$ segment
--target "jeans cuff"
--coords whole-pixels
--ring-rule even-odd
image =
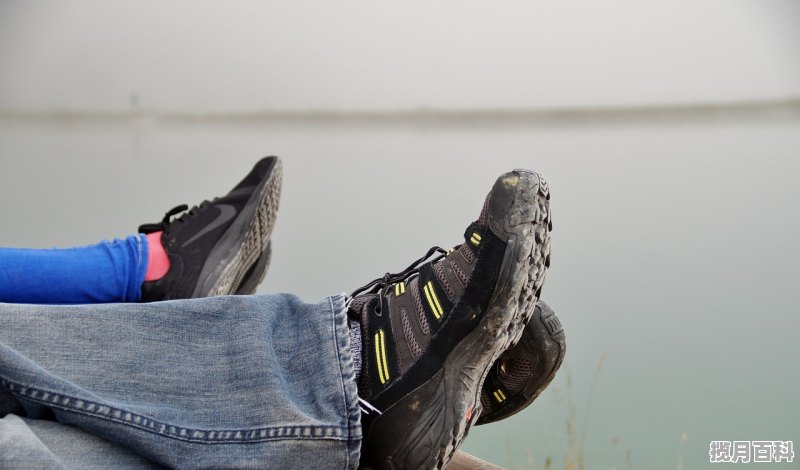
[[[334,330],[339,358],[340,369],[342,377],[343,394],[348,423],[349,436],[348,445],[349,458],[348,467],[355,469],[358,465],[360,456],[360,449],[362,437],[361,414],[358,397],[358,391],[355,376],[354,364],[350,344],[349,324],[346,305],[346,295],[342,293],[329,297],[330,302],[333,313]]]

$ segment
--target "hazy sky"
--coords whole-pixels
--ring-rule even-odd
[[[347,109],[549,107],[769,99],[800,96],[800,3],[795,0],[688,0],[522,1],[482,2],[409,0],[402,2],[354,1],[184,1],[146,0],[110,2],[104,0],[56,1],[0,0],[0,110],[70,109],[79,110],[127,110],[135,93],[142,108],[179,111],[239,111],[273,109]]]

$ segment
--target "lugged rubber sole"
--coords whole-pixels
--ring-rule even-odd
[[[373,422],[370,428],[370,447],[378,453],[372,457],[380,469],[401,469],[444,468],[455,453],[480,414],[480,394],[483,382],[491,366],[504,351],[518,340],[539,296],[549,262],[550,244],[550,227],[549,190],[544,179],[537,174],[526,170],[516,170],[501,177],[500,182],[507,187],[515,187],[514,198],[502,220],[490,219],[489,228],[507,242],[499,278],[480,323],[450,351],[441,369],[430,379],[395,403]]]
[[[282,162],[277,158],[268,177],[254,193],[229,228],[212,249],[200,275],[199,281],[191,297],[204,297],[235,294],[245,276],[265,251],[270,239],[277,213],[282,181]]]

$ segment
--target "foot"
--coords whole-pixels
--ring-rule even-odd
[[[490,423],[507,418],[523,410],[533,402],[553,379],[563,360],[566,348],[565,336],[561,323],[553,310],[544,301],[539,301],[536,305],[531,319],[525,328],[517,345],[505,351],[491,368],[484,382],[481,397],[482,411],[476,424],[481,425]]]
[[[500,176],[487,198],[479,218],[465,231],[465,242],[449,252],[435,248],[403,272],[395,275],[388,274],[353,293],[349,307],[351,316],[360,323],[363,356],[358,395],[365,401],[363,418],[362,465],[378,468],[444,468],[481,412],[480,396],[484,378],[501,353],[518,339],[538,299],[549,263],[549,192],[545,181],[534,172],[517,170]]]
[[[157,280],[144,282],[142,286],[142,302],[173,299],[204,297],[236,293],[245,277],[255,271],[254,265],[262,258],[268,246],[277,212],[281,185],[281,161],[276,157],[268,157],[259,161],[247,176],[226,195],[203,203],[190,209],[184,204],[168,211],[161,223],[143,225],[138,228],[141,233],[163,232],[161,241],[170,261],[170,268],[165,276]],[[267,271],[265,265],[259,276]]]

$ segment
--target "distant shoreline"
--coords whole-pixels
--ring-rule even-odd
[[[368,123],[401,124],[491,124],[560,123],[606,121],[649,121],[699,119],[718,119],[756,117],[800,118],[800,98],[789,99],[720,103],[699,103],[598,107],[577,107],[530,109],[445,109],[425,108],[381,111],[361,110],[277,110],[230,112],[186,112],[139,110],[117,111],[64,109],[60,110],[0,110],[0,120],[49,121],[121,122],[156,121],[183,123],[255,123],[264,122],[304,124]]]

